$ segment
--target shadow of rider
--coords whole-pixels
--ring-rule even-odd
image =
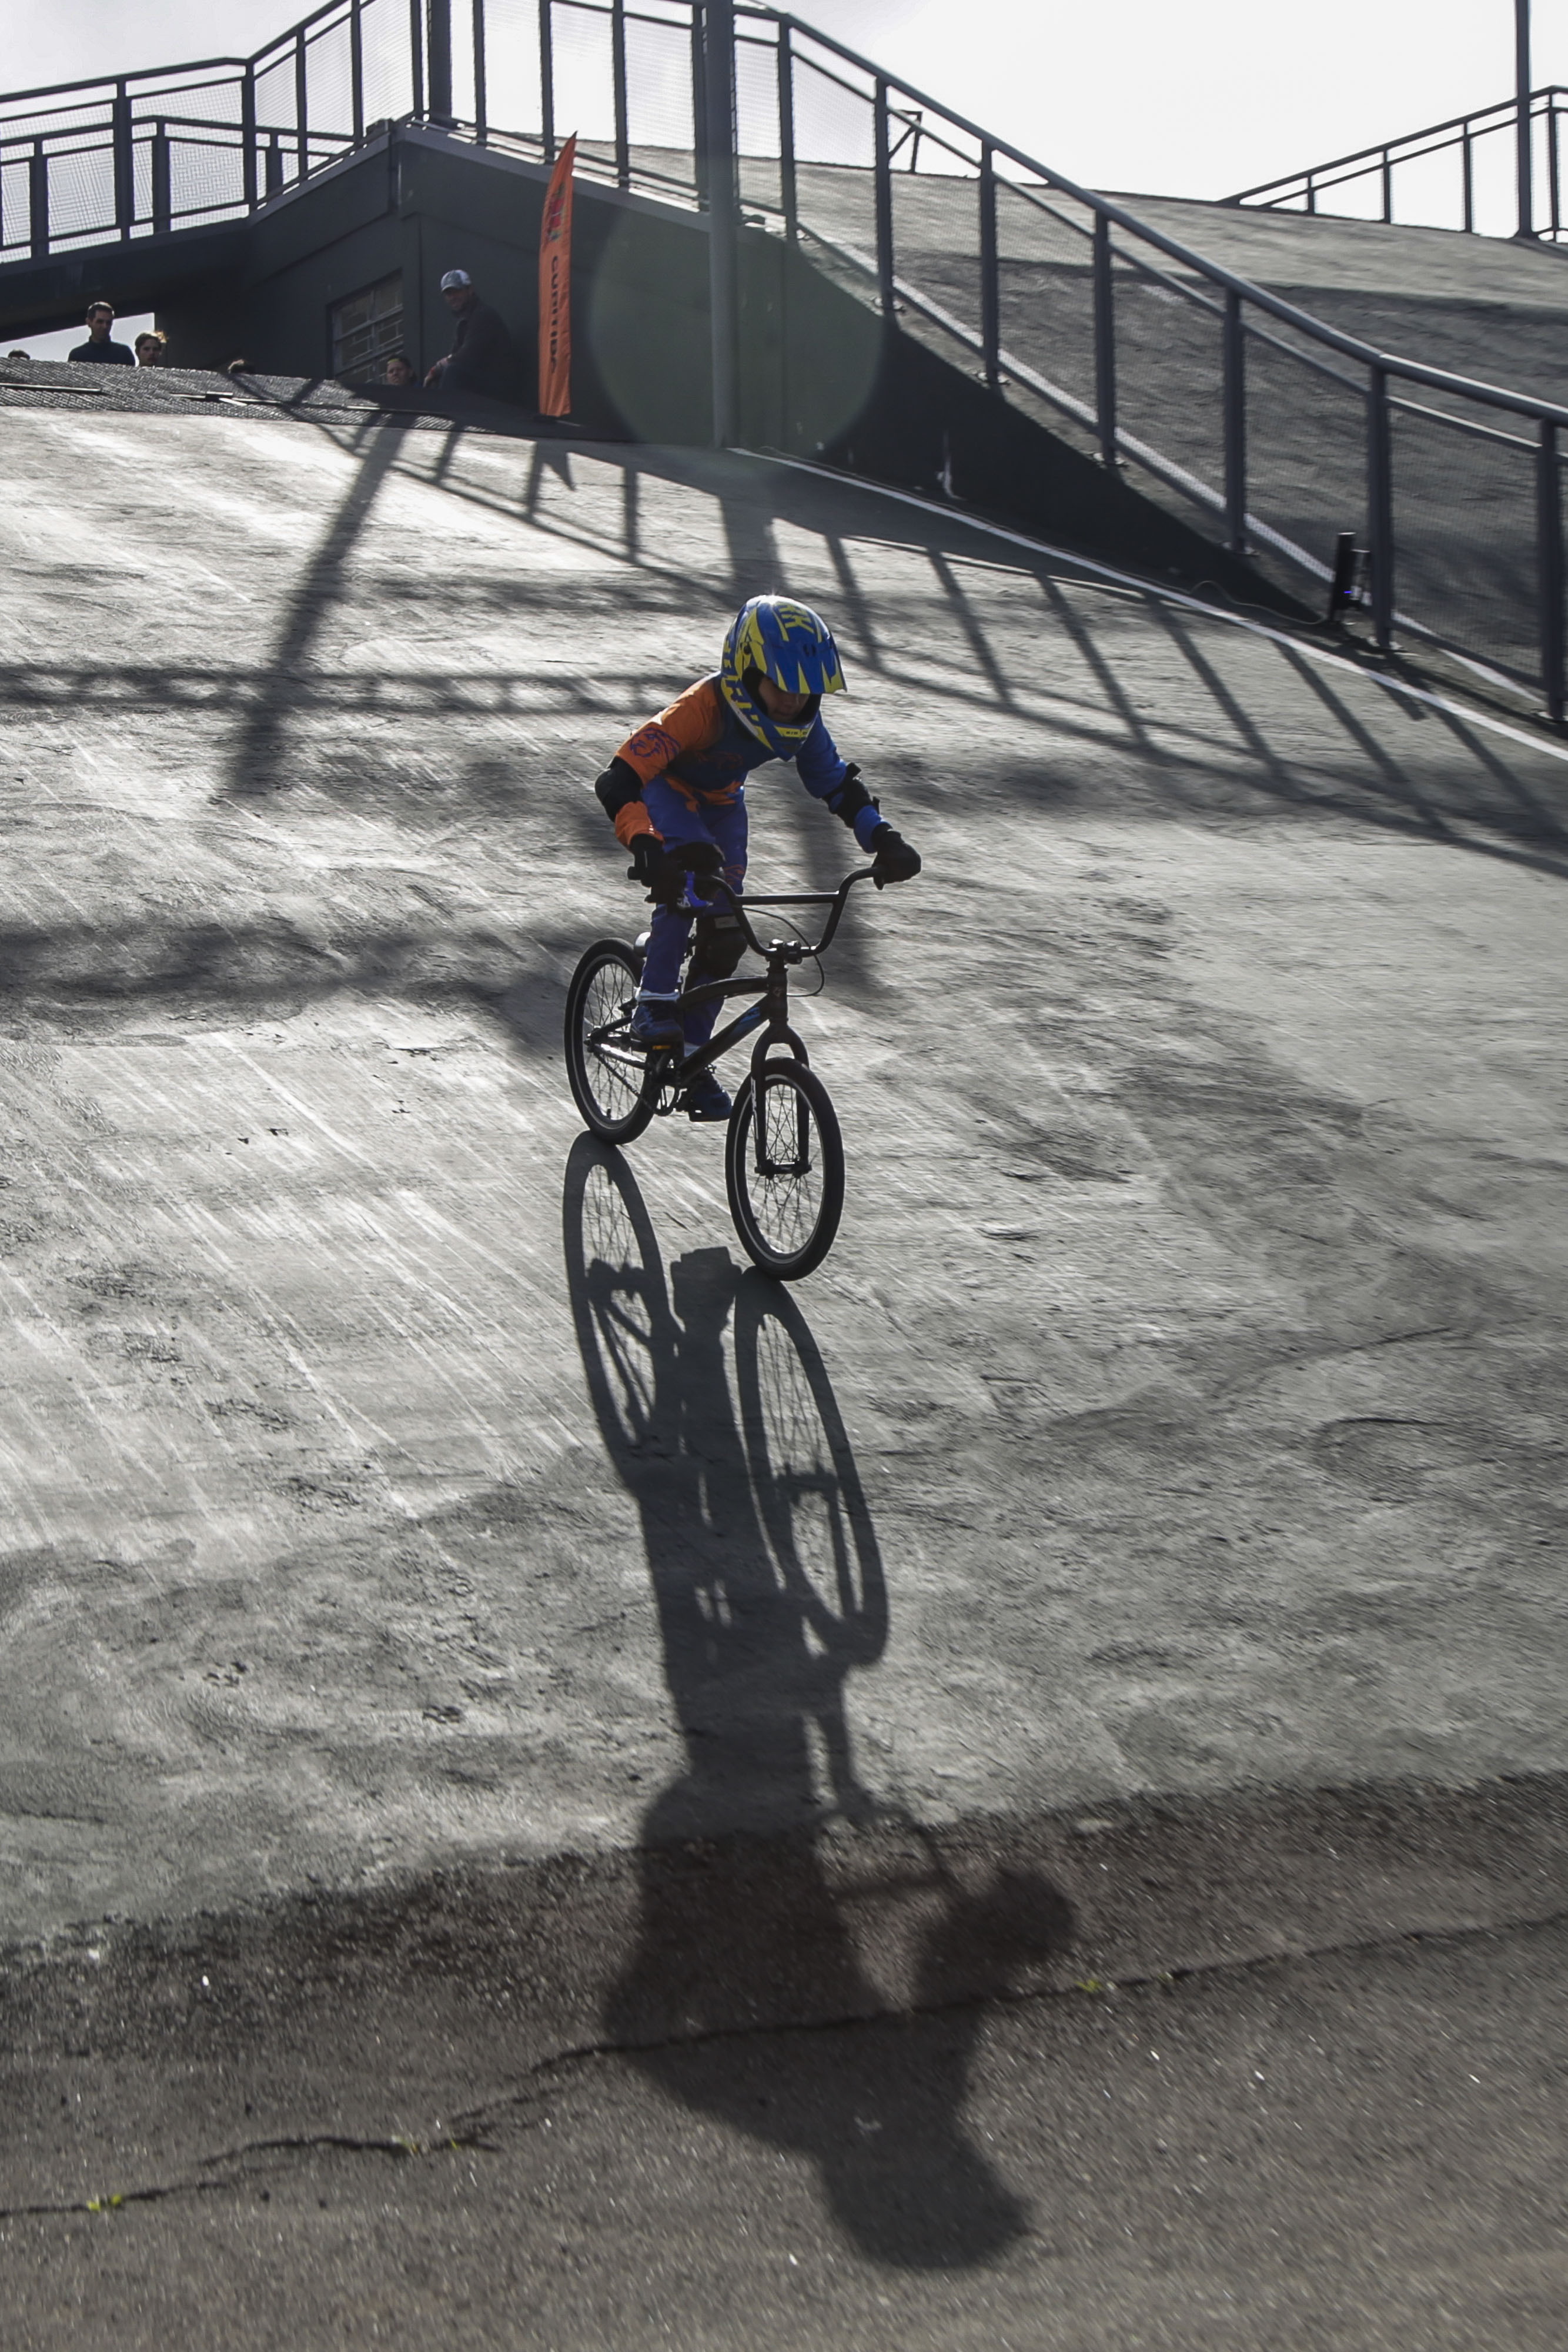
[[[640,1836],[641,1913],[636,1953],[607,2001],[606,2029],[675,2099],[814,2162],[838,2222],[873,2258],[915,2270],[992,2259],[1024,2230],[1024,2212],[961,2128],[977,2009],[961,1996],[980,1973],[998,1989],[1016,1956],[1034,1959],[1065,1933],[1063,1906],[1050,1889],[1000,1876],[978,1893],[956,1885],[919,1834],[883,1815],[856,1777],[843,1701],[845,1677],[882,1655],[888,1633],[887,1598],[874,1529],[822,1360],[793,1297],[714,1247],[689,1252],[673,1265],[667,1292],[648,1210],[623,1160],[584,1137],[569,1160],[564,1209],[569,1281],[585,1371],[607,1448],[640,1512],[669,1690],[686,1748],[686,1768],[648,1807]],[[915,2033],[868,1972],[866,1938],[890,1909],[915,1919],[909,1981],[914,2000],[954,2004]],[[778,2028],[877,2020],[860,2034],[779,2034]]]

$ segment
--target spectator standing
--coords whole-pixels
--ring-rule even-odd
[[[458,323],[452,354],[435,362],[426,375],[425,383],[446,392],[474,393],[502,401],[517,399],[522,369],[518,351],[500,313],[478,298],[468,272],[454,268],[440,281],[442,298]]]
[[[136,338],[134,348],[136,364],[140,367],[162,365],[165,361],[167,338],[162,331],[145,331]]]
[[[134,366],[135,360],[131,347],[110,339],[115,313],[112,305],[102,299],[89,303],[86,314],[89,341],[74,349],[68,354],[68,361],[119,364]]]

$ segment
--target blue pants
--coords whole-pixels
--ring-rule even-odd
[[[723,879],[738,892],[747,870],[747,817],[743,791],[731,803],[693,803],[664,777],[657,777],[645,786],[643,798],[653,822],[667,845],[698,840],[716,844],[724,860]],[[640,993],[645,999],[672,999],[679,993],[680,969],[694,919],[660,905],[653,912]],[[684,1028],[688,1050],[705,1044],[715,1025],[722,1000],[715,999],[689,1013]],[[688,876],[687,895],[694,905],[702,906],[699,882]],[[722,898],[714,902],[718,912],[727,911]]]

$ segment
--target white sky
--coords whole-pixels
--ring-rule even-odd
[[[798,0],[797,13],[1071,176],[1104,188],[1210,197],[1507,96],[1512,82],[1513,0],[1359,0],[1349,41],[1344,10],[1286,0]],[[253,48],[307,13],[302,0],[59,0],[50,8],[8,0],[2,77],[8,89]],[[1568,80],[1568,0],[1535,0],[1534,81]]]

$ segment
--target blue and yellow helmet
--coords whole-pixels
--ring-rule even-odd
[[[722,694],[747,729],[779,760],[793,761],[811,731],[822,694],[844,690],[842,671],[832,635],[820,617],[807,606],[790,598],[771,595],[754,597],[740,610],[725,641],[719,676]],[[810,695],[809,706],[794,719],[776,720],[763,709],[753,686],[758,673],[765,675],[785,693]]]

